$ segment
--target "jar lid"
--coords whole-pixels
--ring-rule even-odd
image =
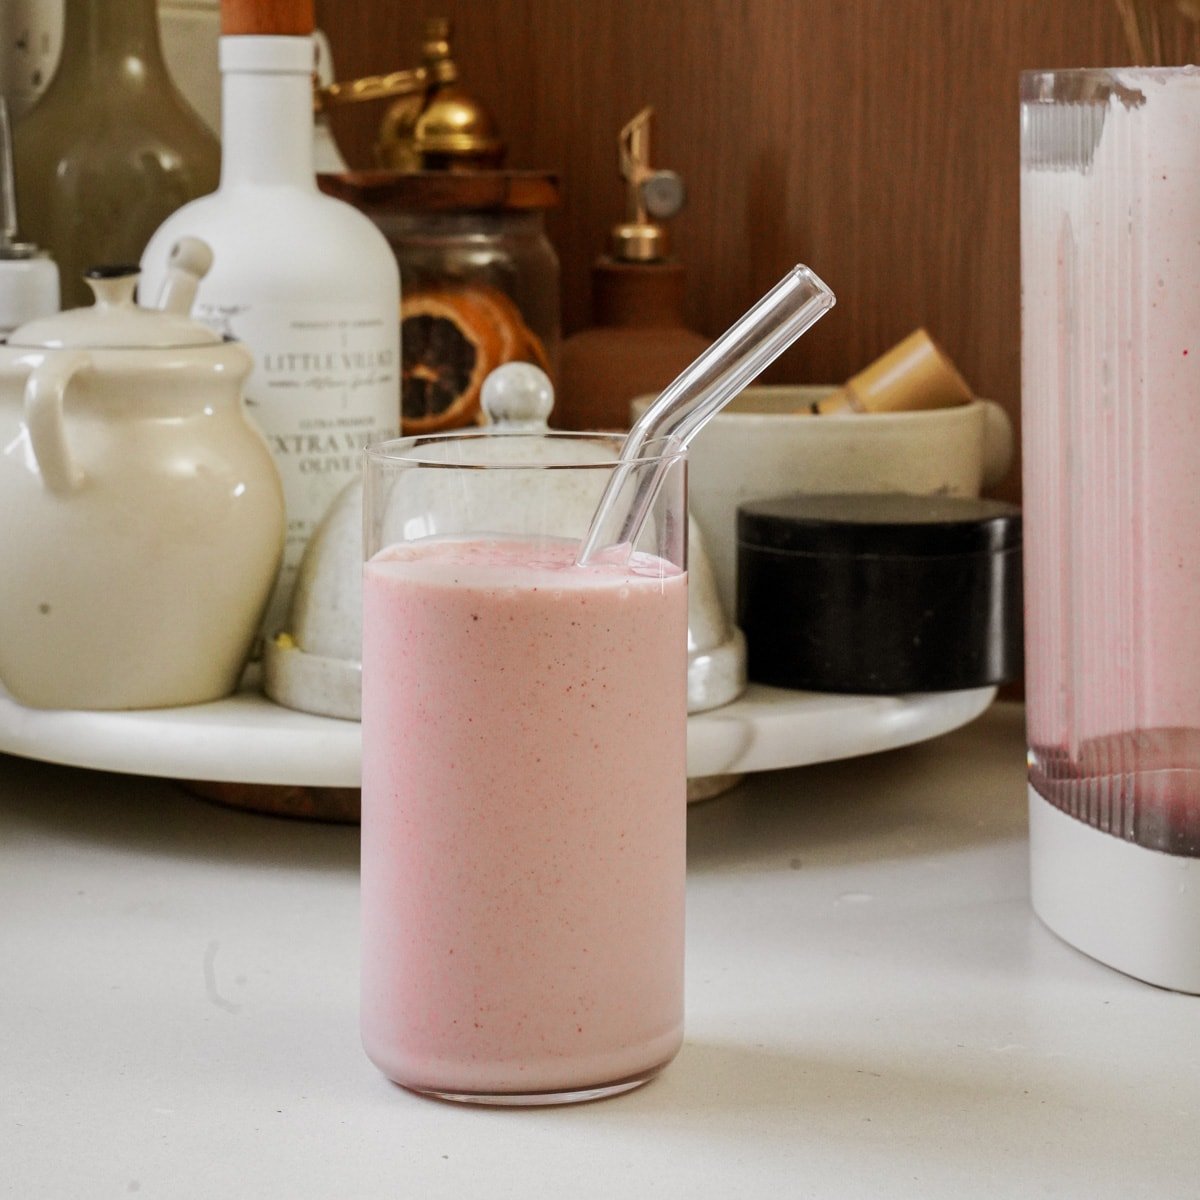
[[[215,331],[185,315],[140,306],[133,300],[141,269],[133,265],[94,267],[84,275],[95,296],[95,304],[32,321],[18,328],[8,339],[8,346],[17,348],[159,349],[219,344],[223,339]]]
[[[745,504],[738,511],[737,531],[739,544],[783,552],[824,555],[870,555],[893,557],[989,554],[1021,545],[1021,517],[1019,508],[999,501],[941,496],[913,496],[886,492],[882,494],[823,494],[788,497]]]
[[[1019,675],[1022,643],[1021,517],[1017,508],[994,501],[888,494],[807,496],[745,505],[739,512],[738,579],[738,623],[747,637],[749,678],[771,686],[833,692],[887,695],[990,687]]]

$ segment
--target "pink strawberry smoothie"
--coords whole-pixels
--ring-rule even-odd
[[[652,1075],[676,1054],[682,1035],[686,778],[686,574],[659,558],[638,553],[627,564],[573,565],[575,543],[441,540],[386,548],[366,565],[364,579],[362,866],[363,959],[361,1015],[364,1047],[389,1078],[418,1090],[474,1095],[547,1094],[587,1090]]]
[[[1027,710],[1033,783],[1049,800],[1106,829],[1162,848],[1183,837],[1200,843],[1200,292],[1200,71],[1121,70],[1106,104],[1068,107],[1078,162],[1073,166],[1028,155],[1022,174],[1023,410],[1027,667]]]

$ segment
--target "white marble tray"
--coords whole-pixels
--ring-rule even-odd
[[[357,723],[309,715],[279,707],[256,691],[246,690],[227,700],[186,708],[109,713],[29,710],[0,692],[0,751],[53,763],[123,773],[205,781],[357,788],[360,778],[360,727]],[[964,725],[982,713],[995,697],[995,688],[893,697],[844,696],[788,691],[752,685],[740,699],[724,707],[688,718],[688,772],[694,777],[769,770],[857,756],[922,741]]]

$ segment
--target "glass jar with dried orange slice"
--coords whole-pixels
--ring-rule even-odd
[[[402,283],[401,326],[403,432],[410,435],[467,426],[481,420],[480,395],[483,380],[494,367],[513,361],[530,361],[555,376],[560,332],[558,259],[545,231],[544,212],[558,203],[557,181],[545,173],[501,171],[400,173],[384,171],[363,171],[320,177],[324,189],[356,204],[381,228],[399,262]]]

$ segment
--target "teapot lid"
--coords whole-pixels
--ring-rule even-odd
[[[133,300],[141,269],[135,265],[95,267],[86,272],[85,279],[95,295],[95,305],[75,309],[29,322],[15,330],[8,339],[8,346],[27,348],[156,349],[219,344],[224,339],[215,331],[183,314],[140,306]]]

